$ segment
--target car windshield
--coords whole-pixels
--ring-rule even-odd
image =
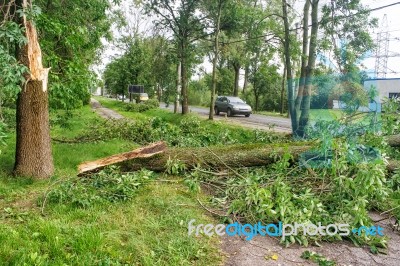
[[[231,102],[229,103],[244,103],[244,101],[237,97],[230,97],[227,99]]]

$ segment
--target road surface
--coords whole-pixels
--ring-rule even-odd
[[[252,128],[257,129],[268,130],[272,130],[278,132],[291,132],[290,119],[281,117],[276,117],[263,115],[253,114],[249,117],[247,117],[240,115],[232,117],[226,117],[226,113],[220,113],[220,115],[214,115],[215,120],[219,120],[226,121],[233,124],[238,124],[243,126]],[[209,113],[209,108],[189,106],[190,112],[196,113],[202,116],[208,117]],[[173,104],[166,107],[165,103],[161,103],[160,108],[169,110],[173,111]],[[181,111],[181,108],[178,110]]]

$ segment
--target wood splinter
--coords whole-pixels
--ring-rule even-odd
[[[127,161],[132,159],[139,158],[148,158],[158,154],[162,153],[166,150],[167,146],[165,142],[160,141],[141,148],[136,149],[132,151],[114,155],[108,157],[93,161],[89,162],[84,162],[78,166],[78,176],[80,176],[91,173],[96,172],[102,169],[106,166],[112,165]]]

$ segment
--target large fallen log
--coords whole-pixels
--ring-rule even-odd
[[[313,145],[309,142],[294,142],[289,144],[254,144],[206,147],[196,148],[166,148],[166,143],[160,142],[126,153],[119,154],[95,161],[83,163],[79,167],[79,175],[81,175],[97,171],[108,165],[118,164],[123,171],[136,171],[143,168],[158,172],[162,172],[166,170],[168,160],[178,160],[186,165],[186,169],[191,169],[198,165],[205,167],[209,167],[222,169],[242,167],[263,166],[271,164],[277,161],[285,153],[290,153],[293,157],[293,162],[297,161],[300,154],[312,149]],[[390,160],[387,169],[392,172],[400,167],[400,161]]]
[[[164,153],[148,158],[139,158],[123,162],[120,164],[123,171],[135,171],[144,168],[154,171],[160,172],[165,171],[168,160],[178,160],[185,164],[187,169],[191,169],[198,165],[206,167],[209,166],[215,168],[228,168],[260,166],[268,165],[274,163],[279,159],[279,155],[282,155],[287,152],[293,156],[296,162],[298,155],[305,151],[309,150],[312,146],[306,144],[310,143],[294,143],[289,146],[283,148],[281,144],[268,144],[234,145],[217,147],[187,148],[168,148]]]
[[[136,171],[143,168],[154,171],[159,172],[165,171],[168,160],[178,160],[185,164],[186,168],[190,170],[198,165],[205,167],[210,167],[220,169],[243,167],[264,166],[274,163],[280,159],[280,156],[287,152],[293,156],[293,162],[297,162],[300,154],[310,150],[313,146],[309,143],[291,143],[289,146],[283,147],[282,144],[268,144],[234,145],[217,147],[187,148],[168,148],[163,153],[147,158],[138,158],[131,160],[122,162],[120,165],[123,171]],[[387,166],[388,171],[392,172],[400,168],[400,161],[390,160]]]
[[[131,160],[135,158],[148,158],[153,156],[164,152],[167,146],[165,142],[158,142],[132,151],[114,155],[112,156],[89,162],[84,162],[78,166],[78,176],[86,174],[95,172],[102,169],[106,166],[110,165],[114,165],[122,162]]]

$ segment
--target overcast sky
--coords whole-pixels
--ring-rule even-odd
[[[390,43],[389,44],[389,54],[400,54],[400,4],[386,8],[372,12],[371,16],[378,18],[380,24],[385,14],[387,15],[388,25],[387,29],[382,29],[389,32]],[[388,71],[387,78],[400,77],[400,62],[400,57],[390,57],[388,60]],[[102,57],[102,62],[100,66],[96,67],[96,69],[101,71],[104,67],[110,61],[112,57],[118,55],[119,51],[115,49],[112,45],[108,44],[108,47]],[[368,6],[372,9],[390,4],[400,2],[397,0],[361,0],[362,4]],[[363,63],[365,69],[371,77],[374,77],[376,57],[372,57],[364,60]],[[302,10],[305,0],[296,1],[295,9]],[[123,5],[126,12],[128,12],[128,3],[134,2],[131,0],[124,0]],[[372,31],[372,36],[375,40],[378,32],[383,27],[381,27]],[[147,27],[143,30],[148,32],[149,23],[143,23]],[[329,0],[322,0],[321,5],[326,2]],[[209,65],[210,64],[205,63],[207,70]],[[372,55],[376,54],[372,51]],[[399,73],[391,73],[394,72],[399,72]]]

